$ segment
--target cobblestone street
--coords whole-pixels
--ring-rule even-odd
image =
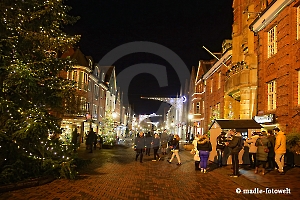
[[[255,174],[251,171],[241,169],[242,175],[237,178],[229,178],[230,166],[215,169],[213,164],[210,165],[210,171],[204,174],[199,171],[195,171],[193,158],[189,151],[181,150],[180,155],[183,163],[180,167],[176,165],[176,159],[170,164],[166,161],[168,156],[164,157],[161,161],[152,161],[153,151],[151,156],[144,156],[144,163],[135,162],[135,153],[130,146],[118,146],[113,149],[97,149],[92,153],[88,153],[83,146],[79,151],[80,156],[93,159],[93,162],[83,170],[81,170],[76,180],[70,180],[60,179],[44,185],[7,192],[0,194],[0,199],[9,199],[13,200],[30,199],[45,199],[58,200],[69,199],[73,200],[90,199],[282,199],[296,199],[300,196],[299,187],[299,168],[290,169],[284,176],[275,174],[275,171],[264,176]],[[290,195],[279,194],[275,195],[267,194],[237,194],[236,189],[250,189],[259,188],[264,190],[266,187],[276,189],[283,189],[288,187],[292,190]]]

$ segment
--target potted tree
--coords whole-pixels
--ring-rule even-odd
[[[293,154],[292,159],[293,165],[300,165],[300,133],[295,131],[292,132],[286,135],[286,141],[287,149],[287,153],[289,152]]]

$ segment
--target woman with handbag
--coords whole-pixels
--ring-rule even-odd
[[[264,131],[262,131],[262,133],[260,137],[257,140],[255,144],[257,146],[256,161],[257,159],[255,171],[256,174],[259,173],[259,168],[261,164],[262,166],[262,175],[266,174],[265,173],[265,170],[268,158],[268,155],[269,149],[271,146],[269,139],[267,137],[267,133]]]
[[[180,137],[177,135],[176,134],[171,142],[170,141],[171,146],[170,146],[172,153],[171,159],[167,162],[171,163],[175,156],[176,156],[178,162],[177,165],[181,165],[182,164],[180,159],[179,152],[179,145]]]
[[[197,143],[197,148],[199,152],[200,158],[200,164],[201,172],[206,173],[207,171],[207,166],[209,155],[209,154],[212,150],[212,146],[210,141],[207,135],[208,134],[206,134],[199,138],[199,139]]]
[[[197,149],[197,143],[199,139],[200,135],[198,134],[196,134],[194,139],[192,143],[193,144],[193,148],[191,152],[191,154],[195,155],[194,156],[195,166],[195,170],[200,170],[200,166],[199,168],[200,162],[199,151]]]

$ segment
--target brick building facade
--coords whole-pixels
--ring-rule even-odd
[[[250,26],[250,28],[255,34],[255,50],[257,54],[258,64],[258,110],[260,114],[265,115],[273,114],[275,117],[274,126],[277,126],[288,133],[294,130],[300,131],[300,103],[299,99],[300,95],[299,91],[300,69],[300,28],[300,7],[299,9],[300,1],[297,0],[270,1],[262,11],[259,3],[261,2],[255,0],[255,12],[260,13]]]

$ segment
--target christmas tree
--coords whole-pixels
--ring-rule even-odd
[[[59,119],[68,107],[69,103],[75,94],[75,86],[74,82],[61,78],[60,73],[71,69],[73,64],[71,60],[59,58],[62,53],[78,42],[80,36],[68,36],[62,30],[63,26],[74,22],[78,19],[68,15],[69,7],[64,5],[62,0],[1,0],[0,7],[0,111],[0,183],[6,183],[48,174],[71,178],[75,176],[73,148],[62,144],[58,137],[61,131],[59,127]]]
[[[114,122],[114,113],[111,111],[107,111],[105,117],[103,119],[102,124],[103,122],[102,131],[104,138],[103,144],[106,145],[111,145],[115,144],[116,140],[116,136]]]

